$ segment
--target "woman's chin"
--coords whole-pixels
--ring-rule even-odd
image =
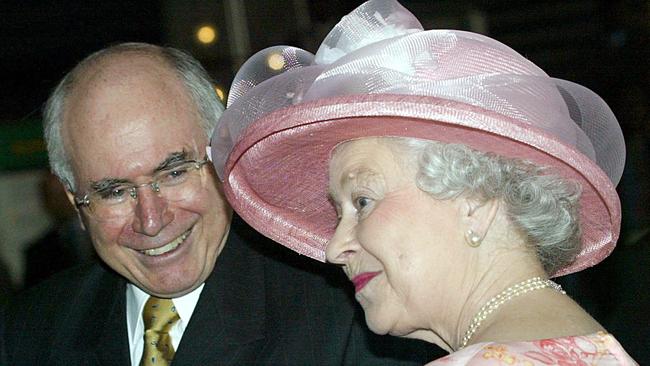
[[[388,334],[395,335],[390,323],[385,317],[383,319],[381,316],[370,314],[367,311],[365,314],[366,323],[369,329],[374,333],[380,335],[384,335]]]
[[[389,332],[389,330],[384,328],[375,326],[373,323],[368,323],[367,321],[368,328],[374,333],[378,335],[387,335]]]

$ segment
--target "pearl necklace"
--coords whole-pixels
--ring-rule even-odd
[[[534,277],[514,285],[501,292],[489,300],[472,319],[468,328],[464,335],[459,349],[464,348],[480,326],[487,316],[493,312],[503,304],[514,298],[531,291],[546,288],[552,288],[561,293],[566,294],[558,284],[550,280],[539,277]]]

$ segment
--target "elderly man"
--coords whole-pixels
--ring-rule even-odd
[[[206,164],[205,149],[222,108],[202,67],[194,59],[177,50],[142,44],[123,44],[97,52],[80,63],[61,82],[48,101],[45,113],[45,133],[53,172],[62,180],[103,264],[69,271],[25,293],[4,309],[0,332],[0,365],[170,365],[211,365],[278,364],[283,365],[395,363],[369,351],[373,348],[391,355],[397,348],[419,364],[430,357],[415,343],[370,345],[363,326],[357,323],[353,306],[336,286],[336,278],[325,278],[301,269],[302,258],[276,250],[234,216],[225,200],[211,164]]]

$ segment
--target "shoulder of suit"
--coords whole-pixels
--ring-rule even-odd
[[[58,306],[65,306],[70,303],[77,301],[81,297],[88,296],[88,292],[94,289],[109,285],[113,285],[124,281],[121,277],[105,267],[103,264],[95,263],[74,267],[56,274],[40,283],[19,293],[6,303],[5,311],[9,313],[20,313],[28,310],[32,312],[37,311],[41,308],[54,308]]]
[[[241,251],[248,251],[251,257],[260,257],[265,267],[266,276],[270,275],[283,276],[287,282],[306,281],[308,285],[318,288],[351,288],[349,282],[340,269],[335,266],[317,261],[294,252],[289,249],[257,232],[239,217],[234,215],[227,245],[239,246]]]

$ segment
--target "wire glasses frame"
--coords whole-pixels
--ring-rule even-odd
[[[176,201],[186,199],[188,195],[196,190],[196,184],[201,168],[210,160],[206,159],[199,160],[186,160],[154,174],[149,182],[138,184],[119,182],[115,184],[108,184],[85,195],[81,198],[74,197],[76,208],[87,207],[91,213],[100,218],[106,218],[126,216],[132,213],[138,197],[138,188],[149,186],[157,195],[168,201]]]

